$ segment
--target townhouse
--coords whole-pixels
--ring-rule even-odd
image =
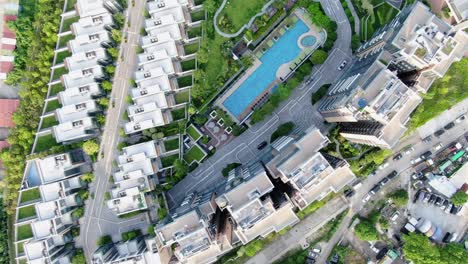
[[[160,258],[156,244],[155,238],[151,238],[143,236],[140,236],[128,241],[121,241],[101,246],[94,253],[92,257],[92,264],[102,264],[125,263],[141,264],[152,263],[156,264],[161,263]]]
[[[436,79],[444,75],[452,63],[461,59],[466,48],[467,38],[466,33],[462,31],[453,31],[452,27],[438,18],[422,3],[418,2],[405,8],[401,12],[394,20],[377,31],[371,39],[359,47],[355,55],[357,60],[350,68],[329,90],[326,97],[320,103],[318,110],[327,122],[337,122],[341,124],[341,135],[352,142],[386,148],[393,148],[407,129],[406,124],[409,120],[411,114],[422,100],[420,93],[425,93]]]
[[[80,179],[82,175],[91,171],[91,161],[80,149],[69,152],[35,159],[27,161],[23,182],[19,194],[19,201],[16,218],[16,259],[18,263],[69,263],[74,251],[71,229],[78,224],[78,219],[72,213],[84,204],[78,192],[86,187],[86,183]]]

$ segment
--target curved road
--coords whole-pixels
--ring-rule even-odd
[[[311,76],[313,80],[309,85],[302,85],[294,90],[293,93],[287,101],[283,102],[267,120],[254,125],[240,136],[221,148],[211,157],[203,163],[194,171],[187,176],[167,193],[168,201],[170,208],[172,208],[181,202],[188,193],[196,191],[201,192],[208,190],[221,182],[225,179],[221,174],[221,170],[228,164],[234,162],[246,163],[263,153],[255,147],[263,141],[268,141],[271,135],[281,123],[293,121],[299,129],[305,130],[312,126],[316,127],[324,131],[326,128],[323,123],[323,119],[317,111],[315,106],[311,108],[310,103],[311,93],[315,91],[324,84],[335,82],[342,72],[337,70],[337,66],[345,59],[349,62],[351,59],[351,51],[350,47],[351,37],[351,29],[349,23],[342,7],[338,0],[322,0],[321,3],[327,15],[335,21],[336,21],[338,26],[337,31],[338,38],[327,60],[323,65],[314,67]]]

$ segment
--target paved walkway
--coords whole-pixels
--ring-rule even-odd
[[[354,30],[355,34],[360,34],[360,21],[359,16],[358,16],[352,3],[351,0],[346,0],[348,6],[354,19]]]
[[[248,23],[243,25],[236,33],[229,34],[224,32],[219,29],[217,21],[218,21],[218,15],[220,14],[228,0],[224,0],[220,7],[218,9],[215,13],[213,21],[213,24],[215,29],[218,34],[226,38],[233,38],[238,36],[247,28],[249,28],[257,17],[261,16],[266,13],[266,9],[268,8],[270,4],[274,2],[276,0],[271,0],[263,6],[261,12],[258,13],[251,18]]]
[[[279,259],[288,252],[297,248],[306,243],[305,239],[311,236],[319,229],[332,219],[348,208],[347,202],[340,197],[329,202],[323,207],[301,221],[285,234],[280,237],[246,262],[246,264],[258,264],[271,263]]]

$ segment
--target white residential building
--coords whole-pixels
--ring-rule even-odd
[[[120,241],[116,243],[108,244],[100,247],[93,253],[92,264],[113,264],[117,263],[140,264],[162,264],[156,244],[155,238],[147,238],[143,236],[140,236],[129,241]]]

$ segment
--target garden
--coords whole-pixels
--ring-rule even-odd
[[[254,15],[260,12],[262,8],[268,1],[266,0],[259,0],[255,1],[249,0],[232,0],[227,2],[218,17],[218,21],[216,21],[220,29],[224,32],[228,33],[232,33],[236,32],[241,29],[243,25],[247,24]],[[242,12],[238,11],[242,9]]]
[[[379,29],[382,26],[389,22],[398,14],[399,10],[395,8],[383,0],[352,0],[353,5],[360,20],[360,38],[365,41],[371,38],[375,31]]]

